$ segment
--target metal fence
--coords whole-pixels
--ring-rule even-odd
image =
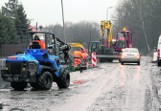
[[[26,47],[26,45],[22,44],[0,44],[0,56],[1,58],[12,55],[16,54],[18,52],[24,52],[24,51]]]

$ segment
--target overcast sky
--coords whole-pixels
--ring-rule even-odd
[[[64,11],[65,21],[69,21],[75,23],[85,20],[88,21],[94,21],[100,23],[101,20],[106,19],[107,12],[107,8],[110,7],[114,7],[108,10],[108,15],[109,19],[113,19],[111,16],[116,8],[117,4],[121,1],[119,0],[63,0],[64,7]],[[36,24],[37,21],[39,25],[43,25],[44,26],[52,24],[58,24],[56,23],[62,24],[61,2],[61,1],[62,0],[19,0],[23,5],[26,12],[28,18],[31,19],[32,19],[32,24]],[[8,2],[8,0],[0,0],[0,6],[4,5],[5,2]]]

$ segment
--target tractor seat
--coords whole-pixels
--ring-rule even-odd
[[[41,47],[39,43],[37,42],[32,42],[31,49],[41,49]]]

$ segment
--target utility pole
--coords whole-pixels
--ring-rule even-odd
[[[62,11],[62,15],[63,27],[63,36],[66,44],[66,42],[65,29],[64,16],[63,1],[63,0],[61,0],[61,5]]]
[[[108,7],[106,13],[106,19],[108,22],[108,10],[114,8],[112,7]]]
[[[38,29],[38,22],[36,22],[36,32]]]
[[[90,29],[90,42],[91,40],[91,27]]]

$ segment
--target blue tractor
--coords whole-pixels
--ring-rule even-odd
[[[70,50],[70,46],[67,44],[58,39],[53,33],[45,32],[29,32],[26,41],[30,44],[23,54],[16,54],[12,56],[8,56],[6,59],[6,64],[5,69],[1,70],[1,75],[4,81],[6,81],[10,82],[12,87],[16,90],[24,90],[25,87],[26,89],[28,82],[34,89],[41,90],[49,90],[52,86],[53,81],[56,82],[57,86],[60,88],[68,88],[70,84],[70,75],[66,68],[62,66],[60,61],[59,56],[63,57],[64,62],[65,64],[68,60],[68,51]],[[35,41],[34,40],[35,35],[37,37],[45,43],[45,49],[42,49],[39,43]]]

